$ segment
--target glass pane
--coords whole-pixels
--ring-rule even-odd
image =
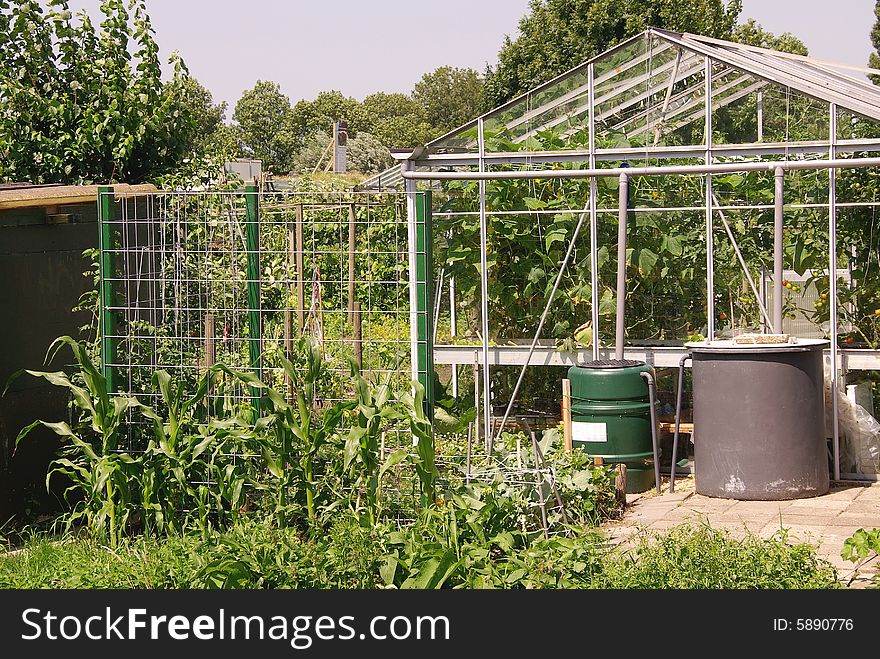
[[[634,57],[627,68],[607,66],[601,59],[597,64],[597,71],[604,70],[596,79],[596,123],[597,146],[601,148],[630,147],[647,147],[702,143],[704,130],[704,77],[705,61],[703,57],[688,50],[675,48],[666,42],[654,38],[643,56]]]
[[[747,144],[763,141],[764,123],[763,119],[764,105],[764,90],[768,83],[747,73],[721,63],[713,63],[712,102],[713,144]]]
[[[880,122],[855,113],[845,109],[838,108],[837,113],[837,138],[841,140],[875,138],[880,138]]]

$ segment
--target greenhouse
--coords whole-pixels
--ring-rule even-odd
[[[876,446],[861,450],[841,441],[846,383],[875,378],[880,365],[880,288],[876,220],[880,139],[880,90],[859,75],[867,70],[700,36],[650,29],[421,148],[394,154],[401,164],[364,182],[364,189],[433,189],[434,362],[447,373],[453,395],[469,395],[460,379],[467,376],[488,446],[522,399],[558,401],[559,370],[533,368],[626,357],[660,368],[677,368],[689,351],[685,343],[770,335],[829,342],[822,359],[827,379],[828,436],[833,478],[877,479]]]

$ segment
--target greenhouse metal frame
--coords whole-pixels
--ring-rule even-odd
[[[774,331],[782,331],[782,240],[785,210],[820,208],[828,212],[828,272],[838,273],[837,212],[841,207],[878,207],[878,201],[838,202],[836,189],[838,169],[876,168],[880,159],[864,155],[880,151],[880,87],[842,72],[880,73],[876,71],[694,35],[651,28],[418,149],[394,153],[400,164],[365,181],[362,188],[402,187],[414,193],[420,181],[436,186],[438,181],[479,181],[481,347],[435,345],[435,363],[472,364],[478,359],[482,369],[483,429],[491,429],[490,368],[500,365],[521,365],[520,382],[527,365],[570,365],[574,360],[540,339],[543,322],[552,303],[555,286],[529,346],[489,346],[487,235],[492,210],[487,207],[486,182],[508,179],[589,179],[589,199],[584,206],[565,210],[579,218],[556,282],[557,287],[582,224],[589,226],[591,285],[592,359],[608,356],[609,349],[600,345],[600,328],[597,236],[600,214],[638,212],[621,197],[620,208],[600,208],[596,186],[600,177],[617,177],[622,187],[634,176],[700,176],[704,182],[704,204],[665,209],[703,212],[705,219],[707,339],[715,339],[714,237],[717,212],[753,290],[755,286],[723,213],[732,210],[772,210],[774,219],[773,310],[760,309]],[[837,399],[841,373],[849,369],[880,369],[880,351],[841,349],[838,345],[837,276],[830,279],[830,362],[832,381],[834,479],[857,476],[841,473]],[[713,191],[713,175],[763,170],[774,175],[773,203],[725,205]],[[828,200],[784,205],[785,175],[798,170],[828,171]],[[752,113],[754,124],[733,140],[718,141],[712,125],[724,108]],[[663,367],[676,366],[686,347],[627,346],[625,356]],[[586,131],[586,143],[544,149],[535,147],[542,132],[555,130],[565,138]],[[768,103],[783,108],[784,126],[765,126],[765,107]],[[619,307],[617,319],[618,336],[623,329]],[[791,113],[796,105],[804,114],[799,118]]]

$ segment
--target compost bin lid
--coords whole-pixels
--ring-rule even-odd
[[[577,366],[581,368],[601,368],[605,369],[612,368],[628,368],[636,366],[641,366],[645,365],[645,362],[634,360],[630,360],[624,359],[620,360],[614,359],[599,359],[586,362],[577,363]]]

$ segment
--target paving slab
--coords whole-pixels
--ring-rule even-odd
[[[612,523],[608,530],[619,541],[633,542],[640,534],[666,531],[684,523],[707,524],[714,528],[729,530],[737,538],[753,533],[767,539],[776,535],[784,528],[790,542],[807,542],[817,546],[817,555],[836,567],[843,583],[851,587],[864,587],[870,584],[869,578],[878,568],[878,560],[860,567],[839,557],[845,541],[859,528],[880,528],[880,484],[836,484],[826,496],[788,501],[741,501],[708,497],[694,493],[692,478],[683,478],[680,482],[682,491],[671,494],[664,492],[659,495],[653,492],[633,498],[623,517]],[[627,527],[633,529],[627,534],[620,529]]]
[[[864,488],[860,494],[858,495],[857,500],[862,501],[880,501],[880,482],[869,487]]]

